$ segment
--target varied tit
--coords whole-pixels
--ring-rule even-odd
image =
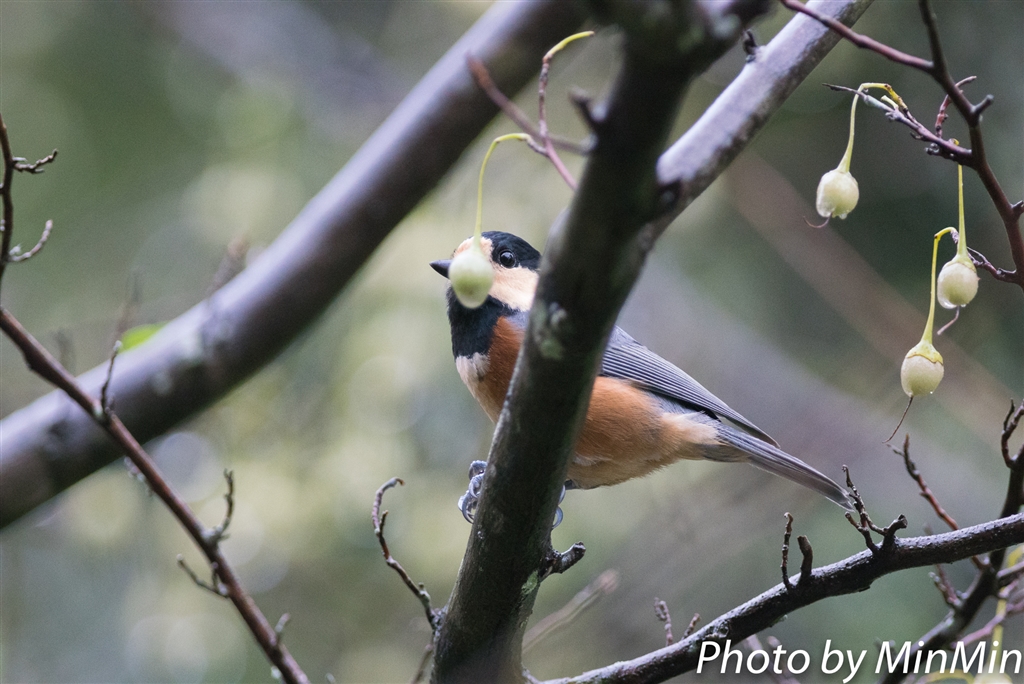
[[[847,491],[819,471],[781,450],[770,436],[725,404],[687,374],[615,327],[605,350],[575,454],[568,467],[568,487],[584,489],[616,484],[648,473],[679,460],[705,460],[748,463],[816,491],[842,507],[852,510]],[[485,303],[473,310],[462,305],[448,285],[447,306],[456,366],[464,383],[492,421],[496,421],[503,404],[523,338],[537,283],[541,254],[520,237],[502,232],[485,232],[482,236],[482,250],[494,269],[494,280]],[[447,278],[450,259],[432,262],[433,269]],[[455,256],[470,247],[472,237],[458,246]]]

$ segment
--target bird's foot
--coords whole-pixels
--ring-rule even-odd
[[[486,467],[486,462],[477,460],[472,462],[469,469],[469,485],[467,491],[459,499],[457,504],[467,522],[473,522]]]
[[[481,461],[474,461],[470,464],[469,473],[469,485],[466,492],[459,498],[457,505],[467,522],[473,523],[478,504],[487,462]],[[556,527],[562,522],[564,515],[559,506],[556,510],[554,522],[552,528]],[[563,499],[567,488],[575,488],[571,482],[567,482],[562,488],[559,498],[559,504]]]

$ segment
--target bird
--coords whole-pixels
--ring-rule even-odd
[[[854,510],[848,491],[811,466],[782,450],[775,440],[688,375],[616,326],[610,335],[591,394],[585,422],[568,467],[566,489],[587,489],[618,484],[647,474],[681,460],[700,460],[749,464],[813,490],[847,510]],[[446,297],[455,364],[462,381],[490,419],[497,423],[525,332],[537,284],[541,254],[524,239],[506,232],[490,231],[480,234],[480,248],[493,269],[493,283],[482,305],[470,309],[458,300],[449,281]],[[471,486],[459,505],[471,522],[485,464],[476,460],[470,470]],[[447,278],[452,258],[431,262],[433,270]],[[473,236],[456,248],[453,259],[472,246]]]

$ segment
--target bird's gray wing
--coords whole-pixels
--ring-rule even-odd
[[[636,386],[679,403],[687,408],[711,414],[726,419],[762,440],[776,446],[777,442],[750,421],[731,408],[683,371],[640,344],[620,328],[615,327],[603,357],[600,376],[629,380]]]

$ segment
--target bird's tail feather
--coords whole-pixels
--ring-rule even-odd
[[[746,461],[761,469],[816,491],[843,508],[850,511],[854,510],[850,496],[846,489],[804,462],[774,446],[746,433],[735,430],[727,426],[720,426],[718,430],[720,440],[731,449],[726,450],[712,449],[707,455],[710,460],[733,461]]]

